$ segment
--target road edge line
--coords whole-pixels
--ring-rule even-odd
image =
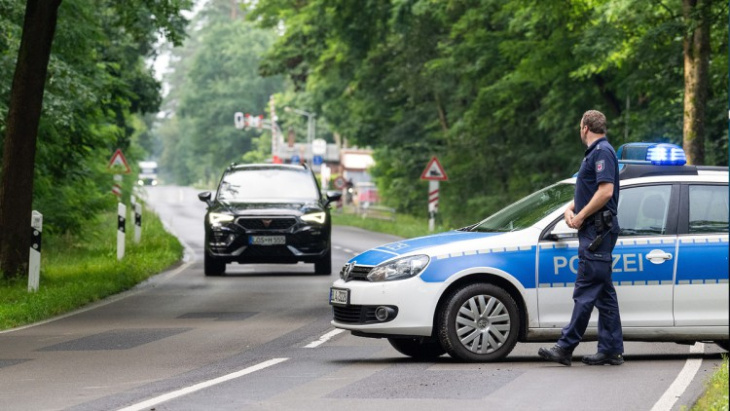
[[[650,411],[661,411],[671,409],[683,394],[691,383],[702,364],[702,358],[688,358],[684,366],[675,379],[659,400],[654,405]],[[697,343],[690,347],[690,354],[704,354],[705,343]]]
[[[232,373],[210,380],[206,381],[184,388],[174,391],[119,409],[119,411],[137,411],[146,410],[161,403],[187,395],[218,384],[238,378],[283,362],[288,360],[288,358],[274,358],[236,372]]]

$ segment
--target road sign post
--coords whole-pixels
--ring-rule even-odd
[[[422,173],[421,179],[429,181],[428,200],[429,226],[429,231],[434,231],[435,227],[435,220],[438,212],[439,194],[439,182],[449,180],[443,168],[437,158],[438,157],[433,156]]]
[[[139,244],[141,239],[142,221],[142,206],[139,202],[134,204],[135,214],[135,230],[134,237],[135,243]]]

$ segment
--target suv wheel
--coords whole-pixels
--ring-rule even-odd
[[[434,338],[418,337],[416,338],[388,338],[389,342],[394,349],[403,354],[418,360],[432,360],[437,358],[446,352],[437,339]]]
[[[205,252],[204,257],[204,272],[206,276],[220,276],[224,274],[226,267],[226,263],[212,256]]]
[[[315,262],[315,274],[330,275],[332,270],[331,257],[331,248],[320,260]]]
[[[730,351],[730,340],[716,340],[715,343],[722,348],[727,351]]]
[[[438,316],[437,329],[438,337],[443,347],[453,358],[465,361],[483,362],[499,360],[508,355],[516,344],[520,325],[517,305],[511,295],[503,289],[492,284],[478,283],[465,286],[456,290],[448,296],[442,309]]]

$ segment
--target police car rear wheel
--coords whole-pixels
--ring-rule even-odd
[[[438,340],[431,338],[389,338],[388,341],[394,349],[403,354],[418,360],[429,360],[437,358],[446,352],[441,345]]]
[[[466,286],[453,292],[446,300],[443,308],[439,314],[438,329],[438,336],[442,346],[453,358],[465,361],[485,362],[498,360],[508,355],[516,344],[520,325],[517,305],[511,295],[501,288],[491,284],[478,283]]]

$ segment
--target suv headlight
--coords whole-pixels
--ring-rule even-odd
[[[323,210],[322,212],[316,212],[308,214],[303,215],[299,218],[304,221],[308,222],[312,222],[320,224],[324,224],[324,223],[326,219],[326,214]]]
[[[234,216],[229,214],[219,213],[215,213],[213,212],[208,214],[209,222],[212,225],[220,225],[221,223],[225,223],[230,222],[234,220]]]
[[[368,280],[373,282],[397,280],[414,277],[423,271],[431,259],[426,255],[415,255],[398,259],[375,267],[367,276]]]

